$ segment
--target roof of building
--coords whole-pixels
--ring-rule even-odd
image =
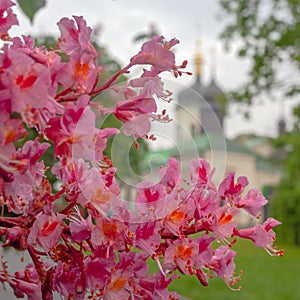
[[[187,143],[183,145],[178,147],[180,153],[188,153],[192,151],[196,148],[198,152],[202,152],[210,150],[219,151],[226,151],[238,153],[245,153],[251,155],[256,155],[250,149],[237,141],[228,139],[223,136],[211,134],[207,135],[206,134],[202,134],[194,139]]]
[[[212,79],[209,85],[207,87],[206,85],[204,96],[206,100],[210,102],[215,101],[217,100],[217,96],[220,95],[224,94],[224,90],[223,92],[221,88],[220,88],[216,82],[215,78],[212,78]]]
[[[245,143],[246,146],[250,148],[254,148],[258,146],[265,145],[263,144],[269,143],[269,140],[271,140],[267,137],[257,136],[253,136],[255,137],[249,137],[249,138]]]
[[[205,90],[205,86],[202,83],[200,77],[196,77],[196,81],[194,83],[191,87],[186,88],[179,92],[178,97],[178,104],[183,106],[186,107],[195,105],[199,105],[201,102],[201,97],[204,97]]]
[[[196,77],[196,79],[194,83],[191,87],[186,88],[179,92],[178,97],[178,104],[186,107],[188,106],[197,105],[201,104],[201,100],[205,99],[204,100],[211,104],[215,102],[219,104],[218,101],[218,96],[220,95],[224,95],[224,93],[220,87],[219,87],[214,78],[211,81],[209,85],[203,85],[200,77]]]
[[[150,150],[147,155],[146,159],[153,168],[158,167],[165,164],[169,157],[176,157],[184,155],[192,155],[196,153],[203,153],[210,150],[215,151],[224,151],[234,153],[239,153],[248,155],[256,159],[256,166],[257,170],[268,172],[273,172],[278,171],[281,169],[269,160],[259,156],[246,145],[243,144],[238,141],[225,138],[224,136],[210,135],[202,134],[189,142],[184,144],[177,147],[159,150]]]

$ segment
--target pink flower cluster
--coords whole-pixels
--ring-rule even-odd
[[[102,116],[112,114],[124,123],[123,132],[136,138],[148,136],[151,121],[166,118],[165,113],[158,114],[155,98],[168,99],[169,93],[164,90],[160,76],[161,72],[173,72],[176,77],[182,75],[186,62],[176,67],[174,54],[170,49],[179,42],[175,39],[168,42],[161,37],[154,37],[143,45],[141,51],[131,59],[128,65],[116,73],[101,86],[97,84],[106,69],[98,65],[98,54],[90,41],[91,30],[82,17],[63,18],[58,24],[61,34],[55,50],[48,50],[44,47],[35,47],[33,39],[28,36],[10,38],[7,32],[11,26],[19,23],[12,11],[13,2],[5,0],[0,3],[0,36],[5,42],[0,54],[0,198],[2,210],[0,221],[0,230],[4,247],[12,247],[20,251],[27,251],[33,261],[23,269],[11,275],[5,262],[1,259],[0,282],[9,284],[19,299],[27,295],[28,299],[53,299],[54,291],[66,299],[105,299],[109,300],[126,299],[180,299],[176,293],[168,291],[168,285],[181,274],[197,277],[202,285],[208,285],[210,278],[215,276],[223,279],[232,289],[240,279],[235,273],[234,257],[237,253],[231,249],[237,237],[249,239],[258,247],[264,247],[270,254],[282,255],[282,251],[272,247],[276,236],[272,228],[280,223],[272,218],[249,229],[238,229],[235,217],[242,208],[255,217],[267,201],[259,191],[251,190],[245,196],[241,195],[248,183],[246,177],[240,177],[235,181],[233,172],[229,174],[217,188],[211,179],[214,171],[204,159],[192,160],[190,181],[182,184],[178,161],[169,158],[168,165],[160,170],[160,180],[156,183],[144,182],[137,185],[134,210],[121,197],[119,185],[115,177],[116,170],[108,158],[103,155],[108,137],[120,133],[116,128],[97,129],[95,111]],[[107,90],[114,90],[121,99],[112,109],[92,101],[92,97]],[[55,164],[50,170],[60,184],[57,191],[50,183],[45,173],[48,168],[44,161],[44,154],[51,145],[54,149]],[[145,67],[140,77],[132,79],[122,86],[114,85],[118,77],[139,64]],[[153,259],[158,265],[158,273],[150,273],[148,262]],[[27,139],[28,128],[33,128],[36,133],[35,139]],[[61,53],[67,59],[62,60]]]

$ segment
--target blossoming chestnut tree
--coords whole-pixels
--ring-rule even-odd
[[[283,251],[272,246],[276,236],[273,229],[280,222],[272,218],[251,228],[239,229],[234,217],[243,209],[255,217],[267,202],[260,191],[250,189],[247,194],[243,195],[244,188],[249,184],[245,176],[235,179],[234,173],[229,173],[218,187],[212,180],[214,170],[205,159],[195,159],[191,163],[189,184],[182,184],[178,161],[169,158],[167,165],[159,171],[160,180],[156,183],[142,182],[136,186],[135,208],[129,207],[120,194],[120,189],[115,177],[116,169],[108,158],[103,155],[108,137],[119,134],[119,130],[115,128],[100,129],[96,127],[96,114],[103,116],[111,114],[123,122],[122,132],[136,138],[148,138],[151,121],[168,120],[165,113],[158,113],[156,98],[167,100],[170,94],[164,90],[160,74],[164,72],[171,72],[177,77],[181,76],[187,63],[176,65],[172,49],[178,42],[177,38],[166,42],[162,36],[156,36],[144,43],[140,51],[132,57],[128,64],[99,87],[98,81],[105,73],[105,67],[98,64],[98,54],[90,41],[91,30],[81,16],[60,19],[58,26],[61,34],[56,49],[48,50],[44,47],[36,47],[31,36],[10,37],[8,33],[11,26],[19,24],[12,8],[14,4],[11,0],[1,0],[0,5],[0,37],[4,41],[0,54],[0,197],[1,208],[0,227],[3,248],[11,247],[29,254],[31,261],[25,268],[12,274],[3,254],[1,261],[0,280],[3,285],[9,285],[17,298],[40,299],[53,299],[54,292],[66,299],[131,299],[180,299],[176,293],[168,291],[168,285],[176,278],[182,276],[196,276],[201,284],[207,286],[211,277],[221,277],[228,287],[239,289],[240,274],[235,274],[234,258],[237,253],[231,249],[237,238],[251,239],[256,247],[263,247],[270,255],[282,255]],[[61,183],[58,189],[54,188],[45,174],[44,152],[50,147],[54,148],[53,158],[56,162],[50,171]],[[104,107],[101,103],[93,102],[93,97],[112,89],[120,99],[113,108]],[[114,85],[119,76],[129,73],[132,67],[142,67],[141,75],[121,85]],[[148,263],[152,260],[157,263],[158,273],[150,273]],[[26,136],[29,128],[35,129],[36,137],[31,139]],[[57,205],[63,199],[64,205]]]

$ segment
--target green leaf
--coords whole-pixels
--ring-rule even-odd
[[[33,20],[36,13],[39,9],[45,6],[46,2],[46,0],[17,0],[19,4],[20,7],[26,16],[30,19],[31,23],[33,23]]]

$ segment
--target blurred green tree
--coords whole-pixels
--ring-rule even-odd
[[[278,231],[278,235],[281,241],[292,243],[296,245],[300,245],[300,166],[300,108],[299,106],[294,109],[295,121],[293,129],[289,132],[283,134],[274,140],[274,145],[285,153],[281,160],[283,167],[283,176],[279,184],[274,188],[274,198],[271,207],[273,215],[282,221],[283,225]]]
[[[227,48],[231,46],[233,42],[237,41],[239,57],[250,59],[250,65],[247,82],[237,90],[229,92],[227,101],[233,101],[245,104],[251,105],[256,96],[275,91],[281,93],[285,99],[299,97],[300,91],[300,0],[220,0],[221,13],[229,19],[221,35]],[[289,242],[300,245],[300,139],[300,104],[294,107],[293,129],[289,132],[284,132],[277,138],[273,142],[280,154],[277,158],[277,162],[282,163],[283,178],[273,192],[274,198],[271,204],[272,214],[284,223],[277,231],[282,241]]]
[[[248,73],[248,80],[245,85],[230,94],[229,97],[235,101],[251,104],[255,96],[276,89],[281,88],[285,96],[292,96],[300,93],[300,0],[220,0],[221,15],[229,20],[221,34],[227,48],[231,46],[235,41],[238,46],[238,55],[241,57],[249,58],[251,64]],[[286,78],[289,73],[295,76]]]

